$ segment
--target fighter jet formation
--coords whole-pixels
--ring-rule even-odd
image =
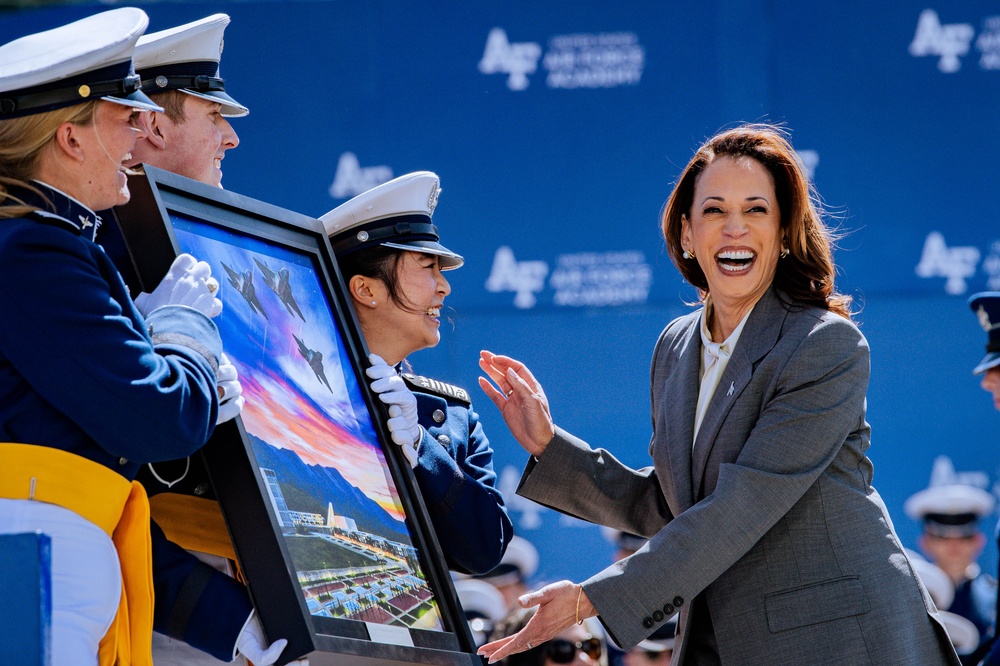
[[[266,286],[275,294],[285,307],[290,316],[298,316],[304,323],[306,320],[293,295],[289,270],[283,266],[274,270],[259,259],[254,259]],[[258,313],[268,320],[269,318],[256,294],[253,266],[242,272],[222,262],[230,283],[250,306],[252,312]],[[323,355],[320,351],[309,348],[304,341],[293,334],[299,353],[313,371],[319,381],[326,385],[330,392],[334,392],[327,378],[323,365]]]

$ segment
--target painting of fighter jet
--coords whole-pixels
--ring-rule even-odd
[[[281,267],[275,272],[263,262],[256,258],[253,259],[259,268],[264,278],[265,283],[278,297],[282,302],[288,311],[290,315],[296,314],[305,322],[306,320],[294,298],[291,288],[289,270],[285,267]]]
[[[331,392],[334,392],[325,374],[323,366],[323,356],[321,352],[311,349],[299,338],[293,334],[293,337],[297,343],[300,355],[306,360],[318,379],[326,385]]]
[[[257,312],[265,317],[265,319],[269,319],[256,295],[255,287],[253,283],[253,269],[251,268],[243,273],[238,272],[223,262],[222,265],[228,275],[229,282],[241,295],[247,302],[252,310]]]

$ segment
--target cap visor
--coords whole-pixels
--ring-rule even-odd
[[[249,114],[249,109],[240,104],[234,99],[226,93],[222,91],[197,92],[186,89],[181,89],[184,93],[212,102],[222,104],[221,115],[225,117],[241,117]]]
[[[141,90],[138,90],[126,96],[106,96],[101,98],[102,100],[119,104],[147,111],[163,112],[165,110],[156,104],[146,95]]]
[[[421,252],[434,255],[441,257],[440,262],[441,270],[451,270],[461,267],[464,263],[464,257],[449,250],[439,243],[433,241],[421,240],[413,240],[415,241],[401,243],[397,242],[391,242],[381,243],[380,246],[399,249],[409,251]]]
[[[989,352],[972,371],[974,375],[980,375],[991,369],[1000,365],[1000,352]]]

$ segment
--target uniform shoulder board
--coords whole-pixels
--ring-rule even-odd
[[[402,377],[411,388],[421,392],[433,394],[471,404],[471,399],[467,391],[463,388],[442,382],[429,378],[408,373],[402,373]]]

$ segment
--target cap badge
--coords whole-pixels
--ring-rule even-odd
[[[88,85],[84,84],[79,87],[78,90],[79,95],[83,98],[89,97],[91,90]]]
[[[368,232],[364,231],[359,231],[357,235],[357,238],[359,242],[364,242],[368,240],[369,236]]]
[[[431,192],[428,201],[428,213],[432,214],[436,207],[441,189],[440,187],[435,187]]]
[[[163,88],[168,85],[168,80],[164,75],[160,75],[155,78],[154,82],[158,87]]]
[[[991,323],[989,315],[986,311],[982,304],[980,306],[976,313],[979,320],[980,324],[985,331],[990,332],[996,326]]]

